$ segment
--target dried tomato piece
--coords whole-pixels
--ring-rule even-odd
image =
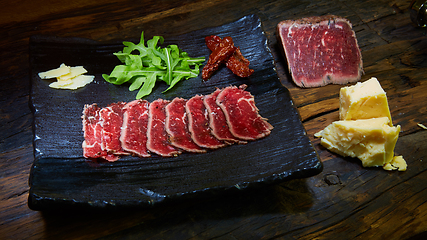
[[[244,57],[241,53],[239,48],[236,49],[236,50],[226,63],[226,66],[235,74],[240,77],[249,77],[254,71],[255,70],[249,68],[250,61],[245,58]]]
[[[222,39],[218,36],[214,35],[209,36],[205,37],[205,42],[208,48],[213,52],[219,45]]]
[[[232,72],[240,77],[249,77],[254,71],[255,70],[249,68],[249,66],[250,62],[243,56],[239,48],[237,48],[230,57],[226,60],[226,65]],[[205,37],[205,41],[207,46],[212,52],[216,50],[222,40],[219,36],[213,35]]]
[[[207,63],[204,67],[202,71],[202,78],[205,80],[209,79],[216,70],[218,69],[220,65],[225,63],[231,55],[235,52],[236,48],[231,37],[224,37],[221,41],[217,47],[210,55]]]

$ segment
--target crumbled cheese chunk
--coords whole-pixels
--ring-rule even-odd
[[[400,131],[400,126],[392,127],[389,126],[389,121],[387,117],[380,118],[364,119],[358,120],[336,121],[329,125],[320,134],[321,138],[321,144],[329,150],[343,156],[356,157],[360,159],[364,167],[384,166],[384,164],[391,162],[393,158],[395,145]]]
[[[406,171],[407,167],[407,163],[406,162],[403,158],[402,156],[395,156],[392,160],[392,161],[388,163],[383,166],[383,169],[391,171],[390,170]]]

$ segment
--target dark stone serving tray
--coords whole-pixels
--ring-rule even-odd
[[[267,40],[262,30],[261,22],[257,16],[251,15],[232,23],[165,39],[165,44],[176,44],[192,57],[209,56],[210,52],[204,42],[204,37],[208,35],[231,36],[243,54],[251,63],[250,67],[255,70],[254,74],[246,79],[235,76],[225,67],[221,68],[210,80],[205,82],[199,77],[180,82],[171,90],[163,94],[167,86],[158,82],[152,94],[145,98],[150,101],[160,98],[171,100],[175,97],[189,98],[197,94],[208,94],[219,88],[234,85],[248,84],[247,90],[253,94],[261,115],[267,118],[274,127],[270,136],[244,145],[234,145],[200,154],[184,153],[176,157],[166,158],[155,156],[148,158],[126,156],[115,162],[94,162],[82,157],[83,134],[81,117],[84,104],[96,103],[102,107],[114,102],[123,101],[128,102],[134,100],[136,92],[129,92],[126,84],[118,86],[105,82],[101,75],[110,73],[116,64],[121,64],[112,53],[122,50],[123,44],[106,44],[78,38],[59,38],[43,36],[32,36],[30,43],[31,83],[31,104],[34,115],[34,162],[31,170],[30,179],[29,207],[34,210],[43,210],[73,207],[108,208],[131,207],[147,207],[163,202],[206,196],[228,192],[238,192],[243,189],[282,182],[294,178],[302,178],[312,176],[322,171],[322,165],[308,137],[287,89],[281,85],[274,67],[274,60],[267,45]],[[58,67],[62,62],[70,66],[83,66],[88,70],[88,74],[95,75],[95,81],[79,90],[60,90],[49,88],[50,80],[43,80],[38,77],[37,73]]]

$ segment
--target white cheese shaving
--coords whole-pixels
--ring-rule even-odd
[[[41,79],[47,79],[56,78],[57,80],[56,82],[52,82],[49,87],[57,89],[70,89],[74,90],[78,88],[82,87],[88,84],[94,80],[94,76],[90,75],[82,75],[88,72],[83,66],[70,67],[62,63],[59,68],[54,69],[44,72],[38,74]]]
[[[79,75],[71,80],[65,81],[59,81],[51,83],[49,86],[53,88],[62,89],[70,89],[74,90],[78,88],[82,87],[89,83],[93,81],[94,77],[95,76],[87,75]]]
[[[59,68],[53,69],[45,72],[41,72],[38,74],[41,79],[45,79],[56,78],[70,73],[71,72],[70,67],[66,66],[65,64],[61,64]]]
[[[75,67],[70,67],[70,72],[68,74],[57,77],[58,81],[67,81],[80,75],[87,73],[87,70],[82,66],[77,66]]]

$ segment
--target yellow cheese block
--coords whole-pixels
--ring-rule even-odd
[[[394,149],[400,130],[400,126],[389,126],[389,118],[385,117],[377,118],[356,120],[336,121],[332,123],[323,130],[315,135],[318,137],[322,137],[321,144],[329,150],[343,156],[356,157],[360,159],[364,167],[383,166],[387,163],[391,162],[394,156]]]
[[[348,120],[367,119],[374,118],[385,117],[389,118],[389,125],[392,126],[392,121],[389,109],[387,98],[385,92],[376,78],[372,78],[362,83],[358,82],[357,84],[348,87],[344,87],[340,89],[340,103],[339,114],[340,120]]]

